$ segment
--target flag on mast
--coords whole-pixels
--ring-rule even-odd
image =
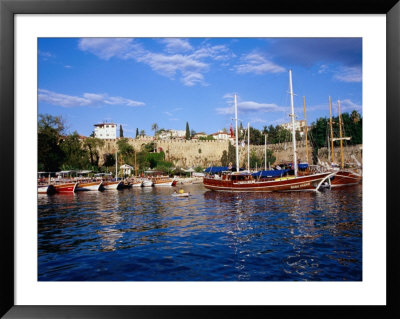
[[[230,125],[230,129],[231,139],[234,135],[233,134],[232,122]]]

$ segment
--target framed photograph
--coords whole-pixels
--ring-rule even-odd
[[[294,1],[284,4],[248,4],[246,8],[206,2],[190,4],[183,1],[0,1],[1,33],[1,104],[0,109],[3,180],[1,184],[2,212],[1,315],[5,318],[65,318],[192,317],[242,315],[306,315],[330,312],[346,317],[374,312],[377,316],[390,318],[399,313],[396,290],[395,245],[398,240],[394,181],[397,177],[399,120],[399,29],[400,4],[394,0],[383,3],[351,1],[344,8],[333,1],[316,4]]]

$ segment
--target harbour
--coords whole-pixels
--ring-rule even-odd
[[[207,190],[200,184],[187,184],[182,187],[192,195],[187,198],[173,198],[174,187],[147,187],[97,192],[80,192],[68,194],[38,195],[38,281],[44,281],[265,281],[362,281],[362,186],[358,185],[326,190],[320,192],[248,193],[215,192]]]

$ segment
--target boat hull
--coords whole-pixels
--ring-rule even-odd
[[[103,182],[102,187],[103,189],[108,190],[115,190],[121,187],[122,182],[120,181],[113,181],[111,182]]]
[[[54,194],[56,191],[55,187],[53,185],[49,184],[50,185],[38,185],[38,194]]]
[[[130,185],[133,187],[142,187],[142,182],[141,181],[139,182],[134,182]]]
[[[66,183],[64,184],[55,184],[54,186],[57,193],[71,193],[75,192],[76,188],[76,187],[78,183]]]
[[[173,181],[164,181],[162,182],[153,182],[154,186],[158,187],[161,186],[173,186]]]
[[[77,188],[76,186],[76,191],[99,191],[101,187],[102,183],[103,182],[88,182],[86,183],[78,183]]]
[[[315,191],[324,179],[327,179],[331,173],[327,172],[328,173],[323,173],[296,177],[280,178],[277,180],[264,180],[266,181],[258,180],[240,181],[224,180],[204,177],[203,182],[204,187],[216,191],[241,192],[262,192],[285,191]]]
[[[362,182],[362,176],[358,174],[352,172],[344,171],[338,171],[332,179],[331,182],[331,187],[338,187],[354,185],[358,184]]]
[[[153,185],[153,181],[149,180],[143,180],[142,185],[144,187],[152,187]]]

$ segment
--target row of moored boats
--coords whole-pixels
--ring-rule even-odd
[[[176,185],[177,181],[168,177],[160,176],[162,177],[144,178],[130,178],[123,180],[101,180],[81,179],[59,180],[47,182],[44,178],[38,180],[38,193],[41,194],[68,193],[72,193],[80,191],[93,191],[114,190],[133,187],[174,186]]]

